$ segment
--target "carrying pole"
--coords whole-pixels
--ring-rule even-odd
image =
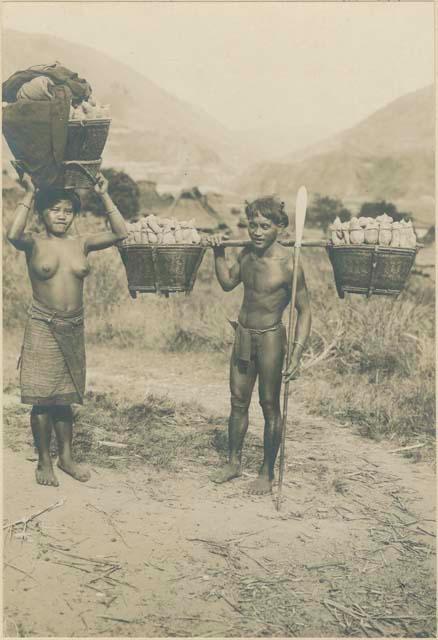
[[[307,191],[305,187],[301,186],[298,191],[296,199],[294,256],[291,295],[289,314],[289,324],[286,359],[286,371],[288,370],[292,353],[292,348],[295,332],[295,309],[300,251],[305,221],[307,202]],[[282,488],[283,484],[285,460],[285,445],[288,407],[289,381],[286,381],[284,385],[284,393],[282,419],[282,427],[280,451],[278,492],[276,502],[276,510],[280,511]]]

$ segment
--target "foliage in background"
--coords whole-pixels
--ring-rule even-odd
[[[342,222],[348,221],[351,217],[351,213],[343,204],[341,200],[317,194],[311,203],[307,210],[306,219],[306,224],[320,228],[325,232],[336,217],[340,218]]]
[[[370,217],[374,218],[385,213],[393,218],[394,221],[400,221],[404,219],[412,219],[412,214],[408,212],[399,212],[395,204],[383,200],[375,202],[366,202],[362,204],[360,211],[359,216]]]
[[[330,264],[323,250],[306,248],[302,253],[303,266],[311,298],[313,320],[312,333],[301,376],[293,385],[295,396],[303,399],[311,412],[352,423],[372,438],[396,437],[407,443],[413,440],[430,441],[434,437],[435,413],[435,371],[434,352],[435,292],[434,283],[417,275],[411,275],[406,289],[397,300],[381,296],[372,298],[350,295],[341,301],[337,296]],[[153,294],[139,295],[136,300],[130,299],[124,268],[116,248],[90,254],[92,270],[85,283],[85,301],[87,342],[105,344],[111,349],[119,348],[170,351],[194,350],[217,353],[222,367],[234,337],[227,319],[236,318],[242,298],[242,287],[237,287],[233,292],[223,293],[215,278],[212,253],[208,250],[200,268],[193,292],[188,296],[177,294],[167,299]],[[5,328],[22,332],[31,295],[24,254],[3,241],[3,319]],[[80,232],[94,231],[104,223],[93,216],[82,216],[77,220]],[[4,216],[4,224],[13,214],[7,209]]]
[[[122,214],[127,220],[135,217],[139,211],[140,205],[140,191],[137,184],[127,173],[110,168],[102,170],[103,175],[108,179],[108,192],[116,205]],[[84,211],[89,211],[97,215],[101,215],[104,213],[101,201],[98,195],[92,190],[85,190],[81,196]]]

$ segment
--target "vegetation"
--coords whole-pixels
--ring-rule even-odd
[[[400,221],[404,219],[412,219],[412,214],[408,212],[399,212],[395,204],[382,200],[375,202],[366,202],[362,204],[359,215],[361,216],[374,218],[385,213],[393,218],[394,221]]]
[[[336,217],[340,218],[342,222],[348,221],[351,217],[351,213],[343,204],[341,200],[328,197],[317,194],[307,211],[306,219],[309,225],[320,228],[325,232]]]
[[[384,297],[367,298],[351,295],[342,300],[337,297],[331,267],[323,250],[306,248],[301,254],[312,303],[313,325],[309,348],[304,359],[301,377],[293,384],[298,398],[302,398],[311,412],[351,423],[361,429],[362,433],[372,438],[397,437],[404,443],[418,441],[431,442],[434,436],[435,390],[434,335],[434,283],[412,273],[406,289],[397,300]],[[124,268],[116,248],[90,255],[92,271],[86,283],[85,306],[88,343],[103,343],[116,347],[170,351],[198,350],[218,354],[218,366],[225,366],[224,359],[234,338],[227,319],[236,317],[242,294],[240,287],[230,293],[224,293],[216,282],[211,251],[207,253],[200,268],[194,290],[190,296],[176,295],[168,299],[151,294],[141,295],[134,301],[129,296]],[[3,320],[6,331],[23,327],[31,295],[23,254],[4,242],[3,263]],[[82,233],[90,224],[90,219],[78,220]],[[5,222],[11,214],[10,210],[4,216]]]
[[[108,179],[108,192],[112,199],[126,219],[134,218],[139,211],[140,205],[140,191],[137,184],[127,173],[110,168],[102,170],[103,175]],[[97,215],[103,215],[101,200],[93,190],[87,190],[82,198],[84,210],[89,211]]]

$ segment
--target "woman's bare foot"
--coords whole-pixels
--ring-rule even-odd
[[[253,495],[262,495],[267,494],[272,492],[272,480],[268,476],[264,475],[260,475],[256,480],[251,483],[249,489],[249,493]]]
[[[39,462],[37,467],[35,471],[36,480],[38,484],[48,486],[59,486],[59,483],[54,473],[53,468],[51,463],[45,464]]]
[[[82,466],[76,463],[72,459],[64,460],[59,458],[57,466],[66,473],[70,475],[77,480],[81,482],[87,482],[90,478],[90,474],[89,470]]]
[[[236,463],[236,464],[227,463],[224,467],[210,476],[210,480],[215,483],[220,484],[228,481],[241,475],[241,468],[240,464]]]

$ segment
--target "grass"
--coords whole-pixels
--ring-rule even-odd
[[[435,378],[434,345],[435,299],[434,282],[418,275],[412,275],[405,290],[397,300],[381,297],[368,299],[352,295],[341,301],[337,296],[330,265],[323,251],[319,249],[307,249],[302,251],[304,268],[311,297],[313,324],[309,348],[304,361],[312,364],[293,385],[311,412],[351,423],[359,427],[363,434],[374,439],[395,438],[407,444],[421,440],[432,442],[435,431]],[[85,297],[87,341],[138,350],[228,352],[232,338],[227,319],[236,317],[242,296],[241,287],[230,293],[223,293],[215,279],[212,254],[208,251],[200,268],[194,290],[190,296],[176,295],[166,299],[152,294],[140,295],[133,301],[128,294],[125,271],[116,249],[112,248],[89,256],[93,271],[86,282]],[[3,317],[5,330],[23,326],[31,296],[24,256],[4,241],[3,264]],[[78,222],[82,232],[91,225],[94,229],[101,221],[83,219]],[[328,351],[321,361],[312,362],[328,347]],[[12,214],[7,207],[5,221]]]

